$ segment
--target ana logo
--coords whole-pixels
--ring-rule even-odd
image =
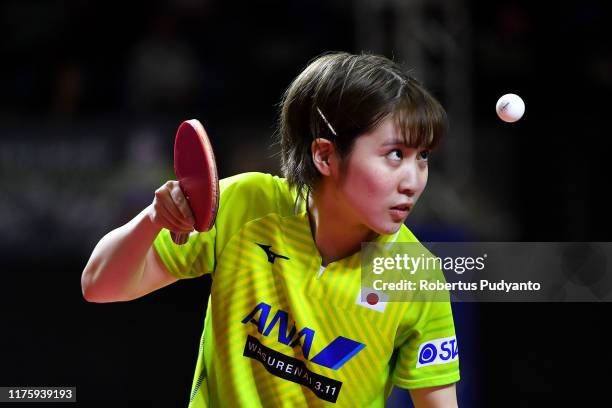
[[[278,254],[272,251],[271,249],[271,245],[265,245],[257,243],[258,246],[263,249],[267,256],[269,262],[273,264],[277,258],[286,259],[284,260],[289,260],[289,258],[283,255]]]
[[[267,326],[266,325],[270,316],[271,306],[261,301],[242,321],[243,324],[252,323],[256,325],[259,333],[267,337],[278,324],[278,334],[277,341],[290,347],[293,348],[300,344],[300,339],[303,338],[302,344],[302,353],[308,360],[315,334],[315,330],[305,327],[296,333],[297,329],[294,323],[290,331],[287,332],[289,318],[288,313],[280,309],[276,312]],[[328,345],[309,361],[325,367],[337,370],[352,358],[366,346],[364,344],[342,336],[339,336]],[[255,316],[259,313],[259,320],[255,320]]]
[[[430,365],[445,364],[457,360],[458,356],[458,348],[455,335],[452,337],[437,339],[429,341],[420,345],[418,355],[417,368]]]

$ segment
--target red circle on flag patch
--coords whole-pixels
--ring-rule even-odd
[[[377,304],[379,300],[379,296],[375,293],[369,293],[366,298],[367,303],[371,305],[373,305]]]

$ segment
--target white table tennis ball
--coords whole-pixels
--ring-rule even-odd
[[[518,95],[509,93],[502,96],[497,102],[496,107],[496,111],[499,118],[506,122],[512,123],[518,121],[523,115],[525,111],[525,105],[523,100]]]

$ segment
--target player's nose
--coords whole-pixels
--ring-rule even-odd
[[[417,165],[416,161],[411,161],[406,162],[403,166],[402,170],[400,173],[398,188],[400,193],[410,196],[414,196],[418,192],[419,186],[419,178]]]

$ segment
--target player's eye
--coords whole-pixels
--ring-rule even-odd
[[[419,152],[419,158],[422,160],[427,161],[429,157],[430,153],[430,151],[428,150],[421,150],[423,151]]]
[[[399,149],[392,149],[387,155],[388,158],[394,161],[401,161],[403,157],[403,152]]]

